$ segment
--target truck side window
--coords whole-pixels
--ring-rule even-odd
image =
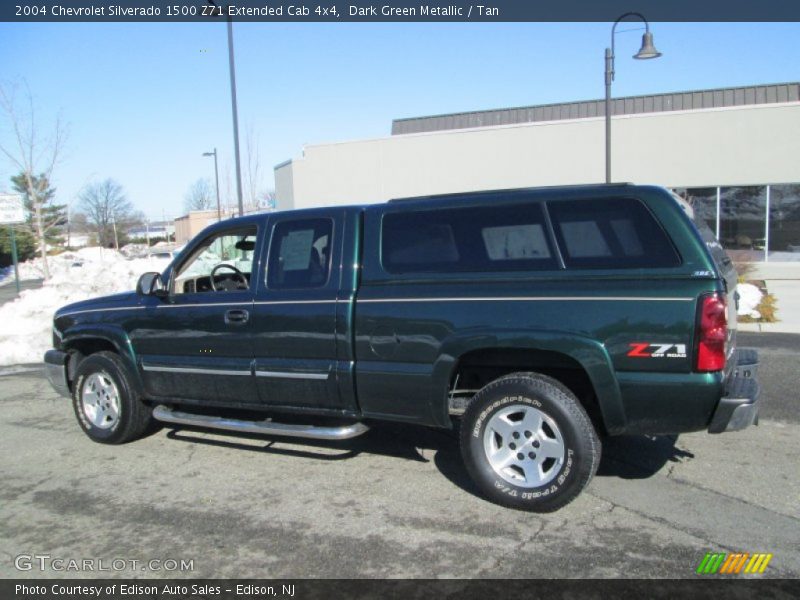
[[[384,268],[391,273],[517,271],[557,269],[540,205],[533,204],[455,208],[420,211],[388,213],[383,217],[382,234],[382,259]]]
[[[680,258],[666,234],[650,212],[640,201],[632,198],[601,198],[547,203],[552,218],[557,240],[562,252],[567,268],[611,269],[624,268],[666,268],[680,265]]]
[[[254,226],[243,229],[219,233],[209,237],[199,244],[192,254],[181,266],[175,276],[173,294],[237,291],[249,289],[257,230]],[[210,281],[213,273],[214,282]]]
[[[279,222],[274,228],[269,253],[269,259],[267,269],[267,284],[270,289],[303,289],[323,287],[327,283],[330,269],[331,257],[332,219],[323,218]]]

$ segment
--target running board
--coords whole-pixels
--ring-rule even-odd
[[[153,417],[160,421],[168,423],[202,427],[232,431],[323,440],[342,440],[354,438],[367,432],[369,427],[360,422],[338,427],[319,427],[308,425],[277,423],[269,420],[259,421],[251,421],[187,413],[173,410],[163,405],[157,405],[153,411]]]

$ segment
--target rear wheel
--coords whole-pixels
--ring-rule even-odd
[[[119,444],[135,440],[144,434],[151,422],[151,409],[142,402],[132,383],[128,370],[119,356],[112,352],[101,352],[91,355],[81,361],[77,368],[75,381],[73,385],[73,407],[78,421],[86,435],[95,442],[110,444]]]
[[[515,373],[495,380],[477,393],[467,408],[461,427],[461,449],[466,468],[477,485],[489,499],[505,506],[539,512],[553,511],[572,501],[588,483],[596,472],[600,457],[600,443],[591,421],[574,394],[558,381],[538,373]]]

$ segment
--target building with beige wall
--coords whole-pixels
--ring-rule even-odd
[[[212,210],[192,211],[186,215],[176,218],[174,222],[175,228],[175,243],[179,246],[185,244],[206,227],[219,221],[216,208]]]
[[[380,202],[394,198],[465,191],[604,182],[604,105],[601,100],[395,120],[390,137],[304,146],[302,155],[275,167],[277,209]],[[723,242],[762,251],[769,238],[768,219],[781,219],[782,241],[773,250],[791,252],[800,246],[800,82],[614,99],[612,106],[612,179],[676,187],[696,200]],[[733,224],[736,220],[749,222],[743,226]],[[743,213],[733,205],[747,206]],[[774,209],[778,198],[783,207]]]

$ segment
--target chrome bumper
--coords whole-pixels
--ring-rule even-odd
[[[67,397],[71,396],[67,371],[67,360],[68,356],[66,353],[52,349],[46,352],[44,356],[45,371],[47,378],[54,389],[60,394]]]
[[[726,389],[726,394],[721,399],[715,411],[708,429],[708,433],[718,433],[741,430],[752,425],[757,425],[758,421],[760,386],[757,379],[758,363],[758,355],[756,350],[750,349],[742,349],[737,352],[737,363]]]

